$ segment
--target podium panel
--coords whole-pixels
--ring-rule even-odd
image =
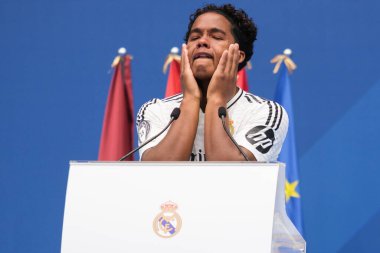
[[[194,253],[219,252],[276,252],[272,248],[272,236],[274,222],[279,223],[279,218],[273,219],[284,211],[284,196],[277,186],[282,184],[279,179],[283,173],[283,165],[275,163],[178,163],[116,162],[71,162],[66,197],[61,252],[65,253],[84,252],[166,252],[190,252]]]

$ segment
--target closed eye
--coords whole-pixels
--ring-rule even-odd
[[[192,36],[188,39],[191,41],[192,41],[196,40],[200,38],[199,36]]]

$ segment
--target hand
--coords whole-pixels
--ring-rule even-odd
[[[194,98],[200,101],[201,100],[202,94],[200,89],[196,81],[193,73],[190,67],[190,65],[188,55],[187,45],[183,43],[182,47],[181,58],[181,80],[182,90],[185,98],[189,97],[190,98]]]
[[[239,45],[236,43],[230,45],[228,50],[224,51],[219,61],[217,68],[214,73],[211,79],[207,92],[207,101],[214,100],[219,102],[225,105],[235,94],[236,90],[236,86],[238,67],[240,55],[239,49]]]

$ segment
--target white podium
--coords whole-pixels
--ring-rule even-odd
[[[136,253],[145,252],[175,253],[182,252],[196,253],[251,252],[306,252],[306,243],[286,215],[285,208],[284,182],[285,177],[284,165],[279,163],[237,163],[229,162],[217,163],[207,162],[201,163],[187,162],[183,163],[115,162],[70,162],[70,169],[66,197],[61,249],[61,253],[98,252],[132,252]]]

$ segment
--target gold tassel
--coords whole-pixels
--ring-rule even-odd
[[[163,73],[165,74],[170,63],[174,60],[178,62],[182,61],[181,60],[181,57],[176,53],[171,52],[167,57],[163,66]]]
[[[120,61],[121,57],[119,55],[115,57],[111,65],[112,68],[116,67]]]
[[[282,63],[283,61],[289,72],[290,73],[292,73],[297,67],[297,66],[289,56],[291,55],[291,50],[287,49],[285,51],[284,49],[284,54],[276,55],[270,62],[274,64],[276,64],[273,70],[274,75],[275,74],[278,73],[279,70]]]

